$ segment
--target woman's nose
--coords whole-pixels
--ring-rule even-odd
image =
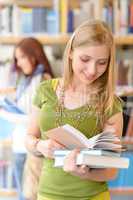
[[[97,74],[96,73],[96,63],[93,62],[90,64],[89,65],[87,68],[87,70],[88,74],[93,75]]]

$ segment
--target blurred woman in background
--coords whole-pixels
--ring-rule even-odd
[[[17,44],[14,51],[13,62],[10,79],[11,85],[15,80],[16,94],[14,100],[18,108],[20,108],[27,116],[31,112],[32,104],[32,98],[35,94],[36,88],[40,82],[44,79],[50,79],[53,75],[49,62],[41,44],[37,39],[33,38],[25,38]],[[14,158],[15,168],[17,173],[17,177],[21,186],[23,183],[24,198],[32,200],[36,199],[36,195],[38,180],[39,173],[41,169],[41,158],[29,154],[27,155],[25,150],[24,143],[24,136],[26,132],[26,125],[22,123],[17,125],[13,133],[13,146]],[[22,181],[23,169],[24,171],[24,179],[22,184]],[[24,165],[26,157],[27,156],[26,165],[24,170]]]

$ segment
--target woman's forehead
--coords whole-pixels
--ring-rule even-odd
[[[109,56],[109,47],[106,45],[95,45],[89,46],[91,45],[88,45],[84,46],[78,47],[74,49],[75,53],[80,54],[84,54],[90,56],[95,56],[93,57],[98,56],[100,58],[108,58]]]

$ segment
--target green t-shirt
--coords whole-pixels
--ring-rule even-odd
[[[99,182],[88,180],[81,180],[79,177],[70,175],[70,174],[63,171],[63,169],[53,167],[54,161],[50,159],[44,158],[43,166],[41,176],[40,175],[39,194],[40,196],[54,200],[63,200],[67,199],[72,200],[87,200],[92,197],[108,189],[106,182]],[[44,81],[39,86],[34,99],[34,105],[38,106],[41,110],[40,118],[39,122],[41,133],[41,138],[45,140],[45,131],[56,127],[56,110],[57,106],[58,98],[52,86],[58,84],[58,79],[54,79],[52,80]],[[89,112],[87,110],[87,115],[79,124],[78,129],[85,135],[89,138],[96,134],[97,134],[101,131],[97,122],[97,116],[92,107]],[[74,126],[76,119],[78,115],[82,110],[86,111],[87,107],[82,105],[81,107],[71,110],[66,108],[64,109],[66,114],[63,117],[62,121],[65,125],[67,123]],[[117,97],[114,104],[114,108],[112,112],[113,113],[109,113],[109,117],[118,112],[122,111],[121,104]]]

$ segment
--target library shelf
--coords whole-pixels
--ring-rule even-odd
[[[27,34],[29,35],[15,36],[14,35],[8,36],[0,36],[0,44],[7,44],[14,45],[16,44],[25,37],[32,37],[32,36],[37,38],[42,44],[50,45],[59,44],[66,44],[70,37],[70,35],[68,34],[51,35],[46,34],[45,36],[45,34],[41,35],[36,35],[30,34],[32,35]]]
[[[122,187],[118,188],[111,188],[109,189],[111,194],[120,195],[120,194],[123,195],[133,195],[133,188],[131,187],[132,188],[125,187]]]
[[[70,34],[64,33],[66,34],[50,35],[46,34],[38,35],[20,35],[22,36],[8,35],[6,36],[0,35],[0,44],[9,44],[13,45],[18,43],[22,38],[26,37],[33,36],[40,40],[41,43],[44,44],[50,45],[59,44],[66,44],[67,42],[70,38]],[[115,38],[115,43],[117,46],[120,45],[133,45],[133,35],[129,35],[127,36],[117,36],[113,37]]]
[[[10,94],[15,92],[17,90],[13,87],[8,87],[6,88],[0,88],[0,95]]]
[[[0,188],[0,197],[16,197],[17,195],[17,191],[14,189],[10,189]]]
[[[0,147],[8,148],[12,148],[12,140],[9,138],[5,139],[0,139]]]
[[[53,6],[53,2],[55,1],[51,0],[36,0],[38,1],[34,0],[30,1],[24,0],[0,0],[0,5],[6,6],[11,5],[16,5],[22,7],[41,7],[52,8]],[[75,9],[73,8],[79,8],[80,6],[80,0],[72,0],[68,2],[68,4],[69,8]]]
[[[15,4],[15,0],[0,0],[0,6],[9,6]]]
[[[128,35],[123,36],[125,35],[121,36],[114,36],[116,45],[133,45],[133,34],[126,34]]]
[[[24,7],[33,7],[31,8],[35,7],[39,7],[52,8],[52,4],[53,4],[52,0],[36,0],[38,1],[34,0],[32,1],[22,0],[16,0],[15,3],[17,6]]]
[[[22,38],[29,36],[33,36],[40,40],[40,41],[42,44],[51,45],[58,44],[62,44],[62,45],[67,43],[67,42],[70,38],[71,34],[66,33],[60,34],[60,33],[56,35],[50,35],[43,33],[45,34],[38,35],[40,34],[36,35],[30,34],[26,35],[22,35],[14,36],[16,35],[11,35],[3,36],[5,35],[0,35],[0,44],[9,44],[13,45],[18,43]],[[133,45],[133,33],[132,35],[122,36],[117,36],[113,37],[115,38],[115,42],[116,46],[123,45]]]

